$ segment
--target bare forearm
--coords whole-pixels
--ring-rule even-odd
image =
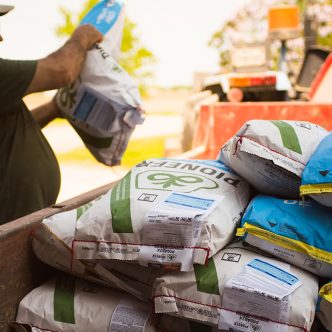
[[[75,30],[72,36],[61,48],[42,59],[38,61],[36,72],[32,81],[25,94],[56,89],[66,86],[73,82],[78,76],[82,68],[88,51],[94,44],[102,39],[102,35],[94,28],[90,26],[82,26]]]
[[[38,123],[41,128],[45,127],[47,124],[56,118],[60,116],[60,113],[55,101],[51,100],[50,102],[42,105],[38,107],[31,111],[31,113],[36,122]]]
[[[60,88],[69,84],[77,78],[84,63],[86,55],[86,50],[79,45],[76,41],[69,40],[65,45],[55,52],[51,54],[44,59],[39,60],[37,65],[36,76],[39,79],[34,82],[32,82],[26,94],[33,92],[46,91]],[[41,76],[45,79],[40,80]]]

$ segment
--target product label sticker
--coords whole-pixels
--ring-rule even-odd
[[[273,264],[266,260],[259,259],[255,259],[245,265],[239,274],[228,280],[225,286],[222,302],[222,307],[227,311],[233,312],[248,313],[257,317],[263,317],[274,322],[287,323],[289,315],[289,295],[296,289],[301,286],[302,282],[296,275],[289,273],[289,265],[284,263]],[[242,331],[248,331],[244,329]]]
[[[81,86],[78,93],[77,102],[73,110],[73,117],[91,126],[106,132],[114,132],[120,130],[118,122],[116,120],[117,114],[117,110],[121,107],[113,101],[112,102],[104,96],[96,91],[86,86],[82,85]]]
[[[139,255],[139,260],[141,265],[150,266],[159,266],[167,269],[184,271],[188,271],[192,270],[192,266],[193,248],[196,244],[201,232],[201,226],[205,219],[215,208],[222,201],[223,197],[218,195],[204,195],[204,197],[197,195],[178,193],[173,192],[160,203],[148,212],[145,217],[143,226],[142,237],[143,246],[141,248]]]
[[[145,327],[150,315],[151,311],[150,306],[145,304],[140,304],[134,303],[128,300],[122,300],[117,306],[113,313],[110,324],[109,332],[144,332]]]

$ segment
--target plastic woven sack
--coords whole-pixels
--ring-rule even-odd
[[[101,287],[97,285],[69,277],[62,276],[49,281],[27,294],[19,305],[16,321],[21,324],[26,324],[31,326],[33,332],[41,330],[43,331],[62,332],[96,332],[129,331],[129,329],[145,332],[152,332],[156,330],[152,324],[152,308],[150,304],[140,302],[123,293]]]
[[[246,242],[274,255],[280,258],[322,277],[332,277],[332,218],[331,209],[324,207],[312,200],[303,201],[301,200],[285,200],[269,196],[259,195],[252,200],[247,209],[241,222],[242,228],[238,230],[238,235],[243,236]]]
[[[317,149],[311,157],[304,171],[302,176],[302,180],[300,190],[301,196],[308,195],[321,204],[325,206],[332,207],[332,133],[330,133],[320,144]]]
[[[61,271],[72,274],[93,282],[106,286],[126,291],[141,300],[146,301],[151,300],[152,294],[152,287],[155,277],[160,276],[161,272],[159,269],[153,269],[124,262],[118,261],[102,260],[94,261],[74,260],[72,256],[72,243],[74,238],[77,219],[87,207],[83,206],[75,210],[59,213],[46,219],[32,231],[32,247],[35,254],[39,260]]]
[[[216,327],[226,323],[229,327],[224,330],[243,331],[258,331],[262,332],[281,331],[292,332],[309,331],[314,320],[315,308],[318,292],[318,283],[316,278],[311,274],[296,267],[284,263],[269,256],[255,248],[238,242],[234,243],[223,249],[210,259],[207,266],[195,266],[195,271],[184,273],[170,273],[156,279],[154,293],[155,312],[173,315],[177,317],[193,320]],[[251,289],[244,278],[243,269],[256,260],[263,261],[269,266],[273,266],[286,274],[290,273],[296,276],[303,283],[288,296],[284,297],[281,301],[269,294],[269,290],[265,283],[257,283],[257,288]],[[238,281],[241,276],[243,277],[242,285],[233,281],[236,276]],[[259,282],[260,278],[258,274],[250,280]],[[226,301],[239,300],[230,307]],[[228,295],[233,291],[238,294],[236,298]],[[264,301],[260,298],[262,294]]]
[[[165,159],[149,159],[137,165],[111,190],[90,205],[78,219],[76,226],[75,239],[73,243],[73,258],[90,260],[99,259],[113,259],[127,261],[135,261],[144,266],[157,267],[168,269],[185,271],[193,268],[193,263],[204,264],[208,258],[212,256],[231,241],[234,237],[234,232],[248,203],[249,197],[248,184],[223,164],[217,161]]]
[[[121,29],[124,18],[122,0],[109,1],[105,0],[98,3],[83,20],[82,23],[91,23],[105,35],[103,41],[88,52],[83,68],[78,78],[71,86],[58,90],[55,98],[58,106],[64,116],[70,123],[81,138],[88,149],[98,161],[111,166],[120,164],[123,155],[126,149],[131,135],[137,124],[142,124],[144,120],[144,113],[141,109],[141,98],[137,86],[130,77],[113,57],[118,54],[122,33]]]
[[[318,145],[328,133],[326,130],[314,124],[307,122],[293,121],[251,120],[244,124],[235,136],[228,141],[222,148],[218,158],[250,183],[261,193],[289,198],[298,198],[302,172],[311,156],[316,149]]]

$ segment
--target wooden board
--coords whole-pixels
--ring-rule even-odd
[[[20,301],[27,293],[47,279],[55,271],[36,259],[32,251],[30,234],[32,229],[45,218],[59,212],[75,208],[92,200],[106,192],[117,183],[111,183],[49,208],[44,209],[24,217],[0,226],[0,325],[0,332],[10,332],[11,330],[8,324],[15,320],[17,308]]]

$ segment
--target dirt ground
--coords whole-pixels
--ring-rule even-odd
[[[186,98],[190,95],[190,91],[186,90],[160,90],[156,89],[151,92],[149,96],[143,99],[143,106],[147,112],[146,119],[143,125],[137,127],[132,135],[131,140],[143,138],[148,138],[165,137],[165,150],[168,154],[173,156],[180,152],[180,140],[182,132],[182,113],[185,106]],[[114,181],[124,176],[129,170],[120,166],[113,167],[109,167],[97,162],[85,162],[81,160],[73,161],[65,161],[58,158],[61,171],[62,181],[61,187],[57,202],[61,202],[85,192]],[[80,138],[67,122],[59,123],[51,123],[43,129],[43,132],[57,156],[65,152],[69,153],[80,148],[85,148]],[[29,109],[32,109],[50,100],[51,94],[40,93],[31,95],[24,99]]]

